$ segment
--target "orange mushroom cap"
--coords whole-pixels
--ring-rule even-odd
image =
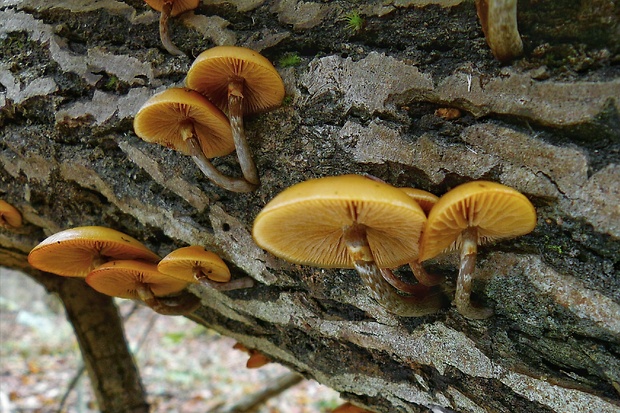
[[[84,277],[96,267],[107,261],[118,259],[135,259],[155,262],[159,261],[160,257],[134,238],[121,232],[109,228],[97,226],[86,226],[68,229],[57,233],[47,238],[30,251],[28,258],[30,265],[40,270],[64,276]]]
[[[163,273],[176,278],[181,279],[187,282],[197,283],[199,281],[194,277],[194,272],[197,268],[211,280],[219,282],[227,282],[231,279],[231,275],[227,266],[223,260],[213,252],[207,251],[202,246],[188,246],[173,251],[161,260],[158,264],[158,270]]]
[[[348,402],[341,405],[332,411],[332,413],[372,413],[372,412],[361,408],[354,405]]]
[[[13,229],[18,228],[22,226],[22,217],[20,212],[15,207],[3,200],[0,200],[0,227],[9,229]]]
[[[437,202],[440,199],[437,196],[427,191],[415,188],[405,187],[400,188],[400,190],[404,192],[418,203],[427,216],[432,208]]]
[[[186,85],[208,97],[210,101],[223,110],[227,111],[228,103],[228,87],[231,80],[244,79],[242,110],[244,114],[258,113],[270,110],[281,105],[285,92],[284,84],[278,72],[268,59],[256,52],[248,48],[232,46],[217,46],[202,52],[196,59],[188,71],[186,79]]]
[[[476,227],[478,235],[478,244],[505,238],[510,238],[526,234],[532,231],[536,225],[536,212],[534,207],[524,195],[513,189],[502,184],[485,181],[473,181],[456,187],[441,197],[430,212],[421,243],[419,260],[423,261],[434,257],[458,242],[461,232],[468,227]]]
[[[199,4],[199,0],[169,0],[172,4],[171,16],[176,16],[187,11],[192,10],[197,8]],[[147,4],[157,11],[162,11],[165,1],[163,0],[144,0]]]
[[[232,152],[235,148],[230,125],[227,116],[203,96],[196,92],[186,88],[170,88],[151,97],[139,110],[134,119],[134,130],[137,136],[146,141],[156,143],[176,150],[189,156],[190,151],[184,138],[193,129],[205,156],[209,158],[224,156]]]
[[[343,239],[344,228],[355,223],[365,225],[367,239],[378,266],[384,268],[398,267],[418,257],[418,242],[426,217],[419,205],[402,191],[390,185],[358,175],[343,175],[310,180],[295,185],[283,191],[267,204],[254,220],[253,237],[258,245],[274,254],[291,262],[329,268],[354,268],[353,262]]]
[[[179,292],[185,288],[188,283],[182,280],[160,273],[157,269],[156,264],[133,260],[116,260],[104,264],[91,271],[86,277],[86,282],[94,289],[104,294],[120,298],[135,299],[140,299],[138,290],[144,286],[147,285],[156,297],[165,296]]]

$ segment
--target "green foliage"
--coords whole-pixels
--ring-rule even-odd
[[[354,33],[359,32],[363,27],[365,23],[365,19],[360,15],[358,11],[352,11],[347,14],[344,19],[347,29]]]
[[[301,62],[301,57],[295,52],[291,53],[288,53],[280,58],[278,62],[279,66],[283,68],[289,67],[293,67],[299,65]]]
[[[282,105],[285,106],[290,106],[288,105],[292,104],[293,100],[292,96],[288,95],[286,96],[285,96],[282,102]]]

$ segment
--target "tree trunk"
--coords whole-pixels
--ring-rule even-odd
[[[141,1],[75,1],[6,0],[0,10],[0,126],[0,197],[21,210],[25,225],[16,231],[0,230],[0,263],[30,272],[25,260],[29,250],[48,235],[73,226],[102,225],[125,231],[163,256],[178,247],[198,244],[223,256],[236,278],[249,275],[259,282],[251,289],[220,293],[201,286],[190,287],[204,305],[189,318],[263,352],[270,358],[341,392],[344,396],[376,412],[425,412],[436,406],[463,412],[555,412],[620,411],[620,225],[619,6],[613,1],[519,2],[518,22],[525,54],[505,65],[495,60],[484,38],[472,1],[441,1],[303,2],[292,0],[205,0],[196,10],[168,20],[174,44],[191,57],[215,45],[232,44],[254,48],[275,63],[288,91],[281,109],[245,119],[246,134],[262,179],[260,189],[249,194],[230,193],[209,183],[188,157],[135,137],[131,119],[150,95],[181,84],[193,58],[168,55],[159,40],[158,14]],[[449,305],[434,315],[417,318],[395,317],[371,300],[354,271],[321,269],[289,264],[256,247],[251,236],[252,221],[266,203],[285,188],[313,177],[366,172],[397,186],[417,187],[441,195],[459,183],[480,179],[501,182],[527,195],[537,209],[538,225],[530,235],[478,248],[477,272],[483,277],[473,287],[477,301],[495,310],[488,320],[468,320]],[[449,254],[424,263],[428,269],[447,278],[446,295],[452,296],[458,268],[457,255]],[[241,176],[234,154],[212,160],[227,175]],[[404,268],[397,272],[406,279],[412,274]],[[355,25],[354,12],[363,19]]]
[[[48,274],[33,273],[33,277],[47,288],[48,292],[57,294],[64,306],[69,321],[74,329],[86,368],[101,412],[112,413],[120,412],[147,413],[149,408],[138,370],[133,359],[133,355],[129,352],[118,310],[111,297],[99,293],[92,289],[81,279],[63,278]]]

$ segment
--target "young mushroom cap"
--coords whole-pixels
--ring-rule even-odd
[[[197,0],[167,0],[169,1],[161,0],[144,0],[147,4],[157,11],[161,12],[166,2],[172,3],[172,6],[170,14],[173,17],[190,10],[196,9],[201,1]]]
[[[352,404],[348,402],[341,405],[332,411],[331,413],[373,413],[373,412],[363,409]]]
[[[440,199],[437,196],[427,191],[415,188],[407,187],[398,188],[405,193],[417,202],[427,216],[432,208],[437,202]]]
[[[230,154],[235,148],[229,121],[225,114],[199,93],[186,88],[170,88],[151,97],[139,110],[134,119],[134,130],[138,137],[148,142],[156,143],[178,151],[189,156],[191,152],[187,142],[187,137],[193,130],[204,155],[208,158],[223,156]]]
[[[108,261],[120,259],[133,259],[154,262],[159,261],[160,257],[134,238],[128,235],[110,228],[95,226],[84,226],[65,230],[52,235],[33,248],[29,254],[28,261],[33,268],[63,276],[85,277],[90,271]]]
[[[343,175],[310,180],[297,184],[283,191],[267,204],[254,220],[253,237],[259,246],[290,262],[329,268],[354,268],[354,264],[343,240],[343,228],[356,224],[365,225],[368,241],[378,267],[393,268],[404,264],[418,256],[418,238],[425,222],[425,216],[420,206],[403,192],[387,184],[375,181],[359,175]]]
[[[146,287],[150,288],[154,296],[160,297],[180,292],[187,286],[187,282],[161,273],[157,269],[157,265],[153,263],[149,263],[135,260],[116,260],[104,264],[95,269],[88,274],[85,281],[94,289],[104,294],[116,297],[130,299],[141,299],[140,290]]]
[[[0,227],[10,229],[14,229],[18,228],[22,226],[22,217],[20,212],[15,207],[3,200],[0,200]]]
[[[514,237],[526,234],[532,231],[536,225],[536,211],[532,204],[524,195],[513,189],[499,183],[484,181],[473,181],[456,187],[441,197],[431,211],[422,237],[419,260],[423,261],[434,257],[453,246],[458,246],[461,233],[468,228],[477,227],[478,245],[501,239]]]
[[[208,97],[210,101],[223,110],[228,111],[229,84],[234,80],[243,82],[243,97],[242,108],[243,114],[252,114],[267,111],[280,106],[285,94],[284,84],[278,72],[267,58],[248,48],[232,46],[217,46],[202,52],[196,59],[188,71],[185,84],[190,88]]]
[[[188,282],[195,283],[199,281],[195,278],[195,270],[198,269],[211,280],[218,282],[228,282],[231,278],[230,272],[225,262],[213,252],[207,251],[202,246],[188,246],[173,251],[161,260],[158,264],[158,270],[163,273]]]

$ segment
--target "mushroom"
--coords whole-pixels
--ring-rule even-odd
[[[7,229],[16,229],[22,226],[22,217],[20,212],[15,207],[3,200],[0,200],[0,227]]]
[[[426,218],[418,204],[401,191],[387,184],[358,175],[343,175],[315,179],[297,184],[283,191],[265,206],[255,219],[253,227],[253,237],[257,244],[277,256],[293,263],[329,268],[355,268],[370,291],[372,297],[390,312],[403,316],[419,316],[437,311],[442,306],[442,298],[428,287],[418,283],[410,297],[401,296],[383,277],[379,268],[393,268],[405,264],[418,256],[418,240]]]
[[[231,178],[218,171],[208,158],[227,155],[234,150],[234,142],[232,138],[230,123],[224,114],[208,100],[198,92],[185,88],[170,88],[153,96],[140,108],[135,117],[133,126],[137,136],[146,141],[156,143],[176,150],[186,155],[190,155],[202,172],[216,185],[235,192],[251,192],[257,186],[243,179]]]
[[[243,175],[248,182],[257,185],[261,183],[244,131],[243,115],[264,112],[280,106],[284,97],[285,91],[283,81],[274,66],[264,57],[251,49],[232,46],[218,46],[205,51],[198,56],[188,71],[186,79],[186,86],[206,96],[217,106],[229,114],[230,121],[237,154]]]
[[[370,411],[363,409],[352,404],[348,402],[339,406],[330,413],[374,413]]]
[[[160,16],[159,25],[160,39],[165,49],[172,55],[185,55],[181,50],[176,47],[170,38],[169,32],[168,21],[169,17],[173,17],[193,9],[197,8],[199,4],[199,0],[144,0],[147,4],[157,11],[161,12]]]
[[[225,291],[246,288],[250,287],[254,285],[253,279],[249,277],[245,277],[231,282],[231,275],[227,266],[223,260],[213,252],[207,251],[202,246],[188,246],[173,251],[161,260],[158,264],[158,270],[162,273],[192,283],[200,283],[211,287],[219,291]]]
[[[475,3],[477,11],[486,40],[495,58],[501,62],[507,62],[522,54],[523,50],[523,45],[522,40],[519,34],[517,23],[517,0],[476,0]]]
[[[419,261],[423,261],[434,257],[451,247],[460,248],[460,263],[455,300],[458,311],[468,318],[477,319],[489,317],[492,313],[491,309],[481,308],[473,305],[470,298],[478,245],[502,239],[510,238],[526,234],[532,231],[536,225],[536,211],[532,204],[524,195],[513,189],[502,184],[485,181],[473,181],[456,187],[441,197],[430,212],[425,230],[422,236]]]
[[[141,300],[158,313],[168,315],[183,315],[193,312],[200,304],[199,298],[189,293],[176,296],[173,304],[160,298],[181,292],[187,286],[188,282],[160,273],[157,269],[157,264],[135,260],[115,260],[104,264],[91,271],[86,277],[86,283],[99,292],[110,296],[128,299],[137,299]]]
[[[440,198],[427,191],[415,188],[405,187],[399,189],[404,192],[418,203],[426,215],[427,217],[432,208]],[[433,274],[429,274],[418,260],[409,261],[409,265],[414,275],[419,282],[427,286],[433,286],[441,284],[444,280],[443,276]],[[402,291],[407,292],[410,285],[394,277],[398,281],[394,281],[393,285]],[[392,283],[392,278],[387,280]],[[389,273],[387,276],[389,279]]]
[[[250,369],[258,368],[270,363],[272,360],[259,351],[255,349],[249,349],[241,343],[237,342],[233,347],[233,348],[244,352],[250,355],[246,363],[246,367]]]
[[[57,275],[73,277],[84,277],[95,268],[109,261],[119,259],[133,259],[156,262],[161,258],[137,240],[130,236],[110,228],[95,226],[84,226],[68,229],[54,234],[47,238],[31,250],[28,256],[28,261],[31,266],[42,271],[49,272]]]

